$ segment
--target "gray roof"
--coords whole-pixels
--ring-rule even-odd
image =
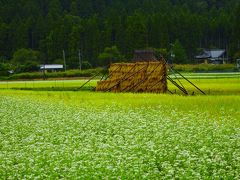
[[[206,59],[211,57],[210,53],[208,51],[204,51],[203,54],[196,56],[194,57],[197,59]]]
[[[220,50],[210,50],[209,52],[211,56],[211,58],[218,58],[222,56],[226,51],[222,49],[218,49]]]
[[[218,58],[222,56],[223,56],[226,51],[227,50],[221,49],[215,49],[211,50],[205,50],[204,49],[203,54],[196,56],[194,57],[197,59],[204,59],[208,58],[213,59]]]
[[[47,64],[43,65],[40,65],[40,66],[41,71],[43,69],[63,69],[63,65],[59,64]]]

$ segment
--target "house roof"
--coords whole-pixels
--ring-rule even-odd
[[[211,58],[218,58],[222,56],[222,55],[227,51],[223,49],[220,49],[216,50],[210,50],[209,52],[211,56]]]
[[[63,69],[63,65],[59,64],[43,64],[45,65],[40,65],[40,69],[42,70],[43,69]]]
[[[194,57],[197,59],[204,59],[211,58],[211,53],[210,55],[209,51],[204,51],[203,54],[196,56]]]
[[[202,54],[194,57],[197,59],[204,59],[208,58],[213,59],[221,57],[226,51],[227,50],[221,49],[214,49],[210,50],[204,50]]]
[[[155,61],[158,59],[155,57],[155,53],[154,50],[135,50],[134,52],[134,56],[133,61],[137,62],[140,61]]]

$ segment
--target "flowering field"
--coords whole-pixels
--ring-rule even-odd
[[[5,90],[0,90],[0,177],[4,179],[55,179],[59,178],[70,179],[84,179],[88,178],[101,179],[156,179],[161,178],[165,179],[180,178],[203,179],[240,179],[240,113],[239,108],[240,96],[202,96],[188,97],[148,94],[122,94],[79,92],[40,92]]]

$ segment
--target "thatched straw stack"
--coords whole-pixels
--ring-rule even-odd
[[[104,81],[99,81],[97,84],[96,90],[99,91],[123,92],[144,92],[165,93],[167,90],[167,71],[166,64],[162,61],[158,61],[156,62],[147,62],[125,63],[120,63],[112,64],[109,69],[109,78]]]

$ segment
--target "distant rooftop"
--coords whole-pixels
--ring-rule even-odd
[[[135,50],[134,52],[134,56],[133,61],[137,62],[138,61],[156,61],[157,59],[155,56],[155,51],[153,50]]]
[[[40,65],[40,68],[41,70],[46,69],[63,69],[63,65],[59,64],[47,64],[43,65]]]
[[[204,59],[211,58],[213,59],[218,58],[222,56],[223,56],[226,51],[225,49],[214,49],[210,50],[204,50],[202,54],[194,57],[197,59]]]

